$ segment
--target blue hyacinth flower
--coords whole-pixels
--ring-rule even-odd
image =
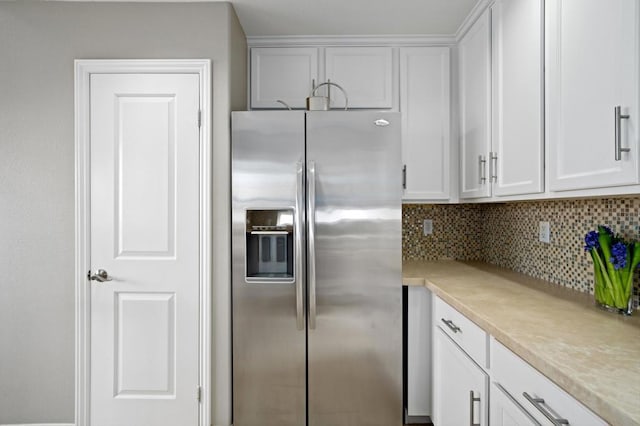
[[[610,259],[611,264],[613,265],[615,270],[618,270],[625,267],[627,262],[627,248],[625,244],[621,242],[617,242],[612,246],[611,251],[612,256]]]
[[[598,249],[600,246],[598,236],[598,232],[596,231],[589,231],[585,236],[585,248],[584,246],[585,251],[589,251],[594,249]]]

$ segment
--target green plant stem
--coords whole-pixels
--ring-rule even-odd
[[[605,266],[600,256],[599,252],[595,249],[591,250],[592,258],[594,259],[594,271],[597,270],[600,274],[602,281],[605,285],[606,289],[603,289],[601,301],[606,304],[610,306],[615,306],[615,293],[613,288],[613,284],[609,276],[606,272]],[[595,266],[597,263],[598,267],[596,269]],[[604,297],[608,295],[609,297]]]
[[[629,268],[624,290],[625,297],[627,301],[630,297],[632,291],[634,274],[635,269],[640,263],[640,244],[634,242],[630,247],[630,256]]]

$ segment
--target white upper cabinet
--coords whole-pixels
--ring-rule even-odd
[[[492,147],[489,166],[493,195],[502,196],[543,192],[544,159],[543,95],[544,91],[543,52],[543,0],[497,0],[491,8],[492,47]]]
[[[325,70],[324,81],[329,80],[340,85],[347,93],[349,100],[349,108],[368,108],[383,109],[392,108],[393,104],[392,88],[393,76],[392,47],[327,47],[325,51]],[[344,100],[341,91],[332,89],[332,107],[336,108],[344,105]]]
[[[402,157],[405,168],[405,186],[403,197],[405,201],[443,200],[450,198],[449,182],[450,178],[450,62],[449,47],[408,47],[400,49],[400,110],[402,114]]]
[[[489,172],[488,168],[491,137],[491,82],[490,37],[491,33],[490,22],[490,11],[486,10],[460,41],[458,47],[459,58],[460,155],[460,198],[488,197],[490,192]]]
[[[544,86],[543,49],[543,0],[496,0],[492,7],[482,15],[460,42],[459,48],[460,116],[460,146],[461,166],[460,170],[461,198],[497,197],[538,193],[544,191],[544,136],[543,113]]]
[[[276,102],[280,99],[293,108],[306,108],[306,100],[313,87],[329,80],[343,88],[348,94],[348,108],[390,109],[394,106],[393,99],[393,49],[388,47],[255,47],[251,49],[251,71],[250,84],[251,108],[284,108],[283,104]],[[342,108],[346,104],[343,94],[337,87],[331,87],[331,108]],[[327,86],[318,89],[317,95],[327,95]]]
[[[639,15],[640,3],[635,0],[546,0],[547,35],[547,117],[550,171],[550,190],[556,191],[624,185],[638,183],[638,97],[640,36],[639,31]],[[619,105],[622,117],[615,117],[615,109]]]
[[[250,81],[251,89],[251,108],[285,108],[282,104],[276,101],[282,100],[292,108],[306,108],[306,99],[312,89],[314,80],[318,85],[318,48],[251,48]]]

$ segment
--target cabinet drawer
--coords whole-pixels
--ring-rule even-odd
[[[502,386],[532,416],[543,425],[553,424],[545,414],[557,419],[567,419],[569,425],[592,426],[599,426],[608,424],[570,395],[553,383],[546,377],[500,343],[492,338],[491,342],[492,380]],[[531,399],[539,399],[537,402]]]
[[[436,296],[434,304],[434,324],[436,324],[455,342],[479,365],[484,368],[488,367],[487,359],[488,345],[488,334],[462,314]]]

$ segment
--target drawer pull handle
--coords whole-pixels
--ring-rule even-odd
[[[481,426],[481,424],[479,423],[474,423],[475,412],[474,407],[474,403],[476,402],[480,402],[481,398],[479,397],[474,397],[474,393],[473,390],[470,390],[470,426]]]
[[[523,392],[523,396],[555,426],[569,425],[569,420],[562,418],[556,418],[544,408],[542,404],[546,401],[542,398],[535,398],[528,394],[527,392]]]
[[[455,333],[462,332],[462,331],[458,326],[454,324],[452,320],[446,320],[443,318],[441,318],[441,321],[451,330]]]

